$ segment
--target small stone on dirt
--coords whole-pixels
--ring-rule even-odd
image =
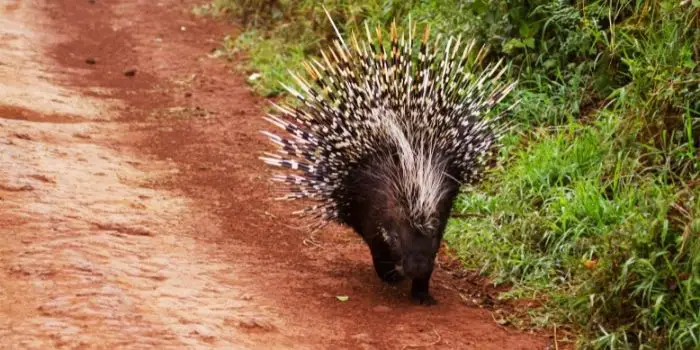
[[[126,235],[139,236],[154,236],[154,232],[152,232],[149,228],[139,225],[125,225],[120,223],[110,222],[96,222],[95,224],[98,229],[109,231],[115,231]]]
[[[192,96],[192,93],[191,92],[187,92],[183,95],[187,98],[188,98]]]
[[[28,134],[24,133],[16,133],[12,136],[14,136],[19,139],[28,140],[32,140],[32,139]]]
[[[9,192],[18,192],[33,191],[34,187],[28,184],[22,185],[6,185],[0,184],[0,190],[6,191]]]
[[[45,183],[55,183],[57,182],[53,179],[45,175],[37,174],[35,175],[30,175],[30,177]]]
[[[138,203],[131,203],[128,205],[132,208],[142,210],[148,209],[147,208],[144,204]]]
[[[275,329],[275,325],[267,320],[256,318],[252,318],[248,319],[239,320],[237,327],[249,330],[271,331]]]
[[[199,336],[201,339],[207,342],[213,342],[216,338],[214,330],[213,330],[208,327],[200,325],[198,325],[189,333],[192,335]]]
[[[375,312],[387,312],[391,311],[391,308],[383,305],[380,305],[373,308],[374,313]]]
[[[87,58],[85,61],[85,63],[92,65],[96,64],[96,60],[93,58]]]
[[[134,77],[137,71],[136,69],[129,69],[125,71],[124,70],[124,75],[128,77]]]

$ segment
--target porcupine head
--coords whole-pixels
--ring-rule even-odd
[[[501,61],[476,71],[487,51],[474,49],[474,42],[463,44],[461,38],[449,38],[443,46],[439,36],[431,42],[428,27],[417,45],[414,45],[415,28],[400,34],[392,24],[388,45],[384,43],[381,29],[377,28],[375,38],[365,26],[367,40],[361,43],[353,36],[349,47],[334,25],[338,38],[328,50],[321,50],[321,59],[313,59],[305,65],[308,80],[292,73],[298,87],[286,87],[298,102],[295,106],[275,105],[277,112],[266,117],[269,122],[283,131],[282,135],[263,132],[279,149],[261,158],[268,164],[283,169],[272,179],[286,185],[283,200],[309,199],[317,203],[299,212],[322,224],[333,221],[350,226],[362,237],[369,247],[377,275],[386,282],[394,283],[407,278],[412,280],[412,297],[423,303],[434,303],[428,286],[453,201],[462,185],[474,183],[480,179],[485,164],[504,129],[495,127],[498,116],[488,116],[491,109],[511,91],[515,84],[502,84],[498,82],[506,68],[499,69]]]

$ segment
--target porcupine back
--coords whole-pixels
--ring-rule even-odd
[[[391,184],[387,186],[394,196],[403,198],[407,211],[416,217],[429,217],[439,199],[441,178],[447,176],[462,184],[473,183],[479,180],[486,161],[494,149],[502,129],[495,126],[498,116],[485,117],[513,88],[515,83],[508,85],[498,82],[506,68],[499,69],[501,62],[487,66],[479,72],[474,71],[487,52],[481,47],[476,54],[474,42],[464,45],[460,39],[449,38],[445,46],[440,46],[440,36],[430,42],[428,26],[418,44],[415,39],[415,27],[409,26],[409,32],[399,34],[394,22],[390,31],[390,43],[384,45],[382,29],[377,27],[374,39],[365,25],[367,40],[361,43],[352,35],[350,48],[331,21],[338,37],[331,47],[321,51],[321,60],[313,59],[303,64],[311,81],[291,73],[297,83],[297,87],[284,86],[299,102],[297,106],[273,104],[278,113],[268,115],[265,119],[283,131],[280,135],[262,131],[278,148],[277,153],[268,153],[261,159],[269,165],[283,169],[272,179],[285,184],[286,192],[280,199],[309,199],[317,203],[297,213],[310,216],[319,224],[342,220],[351,194],[345,187],[358,168],[386,157],[394,160],[376,171],[377,175],[386,177]]]

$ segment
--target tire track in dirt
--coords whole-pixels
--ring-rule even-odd
[[[0,85],[13,87],[0,97],[0,153],[0,335],[0,347],[21,348],[71,347],[204,348],[295,348],[400,349],[412,346],[452,349],[543,349],[548,338],[500,327],[485,310],[463,304],[458,291],[469,294],[488,290],[443,269],[436,271],[434,292],[441,304],[430,309],[410,304],[405,285],[397,288],[382,285],[374,275],[366,248],[350,231],[332,228],[318,234],[311,245],[304,244],[308,234],[295,219],[289,218],[287,205],[269,200],[268,170],[255,158],[267,145],[258,135],[264,102],[250,93],[242,78],[231,74],[231,64],[205,56],[232,27],[188,14],[198,0],[136,1],[99,0],[77,1],[12,2],[0,18],[0,57],[11,57],[0,66]],[[349,295],[351,300],[341,304],[334,296]],[[132,78],[123,73],[135,68]]]

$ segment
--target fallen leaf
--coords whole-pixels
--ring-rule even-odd
[[[254,73],[250,75],[248,79],[250,81],[254,81],[258,80],[261,76],[261,74],[259,73]]]

